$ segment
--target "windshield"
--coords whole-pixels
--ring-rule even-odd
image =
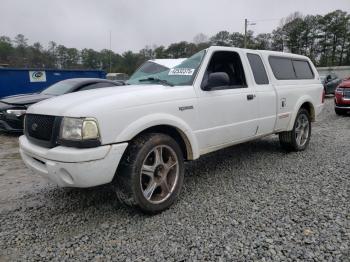
[[[206,51],[202,50],[184,61],[180,64],[171,69],[168,69],[162,72],[156,73],[147,74],[146,76],[130,79],[126,83],[130,84],[140,85],[153,83],[154,84],[164,84],[166,81],[170,85],[192,85],[196,74],[204,56]]]
[[[66,93],[70,91],[74,86],[77,82],[77,81],[68,80],[64,80],[56,83],[43,90],[41,93],[43,94],[50,95],[61,95]]]
[[[162,72],[168,70],[169,68],[151,61],[147,61],[140,67],[136,70],[134,74],[131,76],[127,82],[134,80],[134,79],[143,78],[147,76]]]

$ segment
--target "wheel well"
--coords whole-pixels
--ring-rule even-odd
[[[187,137],[182,131],[175,127],[167,125],[158,125],[146,129],[141,132],[134,137],[133,139],[138,136],[147,133],[160,133],[168,135],[174,139],[179,145],[183,153],[185,159],[188,160],[193,159],[193,153],[191,145]]]
[[[312,104],[313,103],[308,102],[304,102],[306,103],[302,104],[301,108],[302,108],[306,109],[309,113],[311,118],[311,121],[315,121],[315,110]]]

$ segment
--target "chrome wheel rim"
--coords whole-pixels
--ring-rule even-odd
[[[305,145],[308,139],[309,135],[309,126],[310,124],[308,119],[306,115],[304,114],[300,114],[297,120],[295,130],[295,136],[297,145],[301,147]]]
[[[170,197],[174,190],[176,186],[178,180],[179,174],[179,163],[178,158],[175,152],[171,147],[165,145],[161,145],[153,148],[147,155],[144,161],[141,169],[140,182],[141,189],[144,197],[148,201],[154,204],[159,204],[165,201]]]

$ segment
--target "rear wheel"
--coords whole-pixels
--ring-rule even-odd
[[[292,131],[280,132],[279,137],[280,143],[282,147],[289,151],[300,151],[305,150],[309,143],[311,135],[311,126],[310,115],[306,109],[302,108],[298,112]]]
[[[180,147],[174,139],[166,135],[156,133],[142,135],[131,142],[117,172],[114,183],[116,192],[119,199],[126,204],[139,207],[143,212],[150,213],[158,213],[168,208],[176,199],[182,188],[184,175],[184,166],[183,155]]]

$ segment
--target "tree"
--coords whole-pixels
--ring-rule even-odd
[[[265,50],[271,50],[272,48],[272,35],[269,33],[261,33],[263,34],[258,34],[255,38],[253,44],[254,49]]]
[[[229,43],[228,43],[230,46],[242,48],[244,47],[244,35],[241,33],[237,32],[233,32],[229,37]],[[251,40],[247,42],[249,43],[251,42],[252,34],[253,34],[252,31],[249,31],[248,34],[248,39]]]
[[[186,42],[187,41],[182,41],[178,43],[174,43],[169,46],[166,51],[168,54],[170,58],[185,58],[190,56],[196,52],[197,51],[196,46],[195,44]]]
[[[67,56],[66,65],[65,67],[70,69],[74,69],[79,68],[80,53],[79,52],[76,48],[68,48],[67,51]]]
[[[25,37],[23,34],[19,34],[15,37],[14,42],[15,43],[17,48],[26,48],[28,45],[27,41],[29,40],[26,38]]]
[[[38,42],[35,42],[34,44],[27,49],[28,57],[28,62],[30,65],[30,67],[35,67],[44,68],[46,67],[45,63],[44,52],[42,45]]]
[[[0,64],[10,64],[11,62],[11,56],[13,55],[14,49],[12,42],[10,38],[5,36],[1,36],[0,39]]]
[[[209,40],[208,36],[202,33],[197,34],[194,38],[193,41],[193,42],[198,45],[198,44],[203,43],[205,43],[209,41]]]
[[[127,51],[122,54],[123,61],[122,65],[124,69],[124,72],[130,75],[145,61],[143,57],[130,51]]]
[[[155,59],[156,58],[160,59],[163,58],[167,58],[168,56],[168,55],[164,46],[158,46],[160,47],[156,47],[154,50]]]
[[[284,51],[285,43],[285,33],[281,27],[278,27],[278,28],[272,31],[272,38],[271,49],[275,51]]]
[[[94,69],[99,68],[101,67],[100,56],[99,58],[99,53],[95,51],[92,49],[83,49],[81,52],[81,59],[83,67],[89,69]]]
[[[139,52],[141,56],[142,56],[144,60],[148,60],[153,59],[156,57],[155,54],[154,49],[149,46],[146,46],[146,47],[140,50]]]
[[[27,54],[27,49],[28,45],[27,43],[28,39],[25,38],[23,34],[19,34],[15,37],[14,41],[15,45],[15,56],[12,58],[14,62],[15,66],[22,67],[29,67],[30,65],[28,61]]]
[[[230,34],[228,31],[221,31],[217,33],[217,34],[210,38],[210,42],[212,45],[223,46],[229,46],[231,45]]]

